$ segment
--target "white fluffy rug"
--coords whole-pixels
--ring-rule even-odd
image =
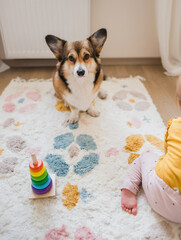
[[[162,239],[179,239],[180,230],[179,225],[166,221],[155,213],[149,206],[142,191],[138,197],[138,213],[135,217],[121,210],[121,194],[120,189],[129,165],[128,160],[130,153],[125,150],[126,138],[133,134],[141,134],[145,141],[144,145],[137,152],[138,154],[150,149],[162,155],[162,153],[158,148],[146,140],[145,134],[153,135],[163,140],[165,128],[161,118],[139,77],[121,79],[110,79],[102,84],[109,97],[105,100],[97,100],[101,113],[100,117],[94,118],[82,112],[78,124],[65,126],[65,121],[69,115],[69,111],[59,112],[55,107],[57,100],[54,96],[54,92],[51,80],[32,80],[27,82],[19,78],[12,80],[0,98],[0,201],[0,240],[20,239],[27,240],[51,239],[63,240],[67,239],[84,240],[93,240]],[[29,169],[30,153],[36,153],[37,157],[43,160],[49,173],[56,173],[56,198],[29,200],[29,184],[30,178]]]

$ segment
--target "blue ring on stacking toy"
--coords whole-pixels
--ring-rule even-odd
[[[37,194],[44,194],[48,192],[48,190],[49,192],[52,186],[52,178],[50,182],[50,183],[46,188],[42,189],[37,189],[35,188],[31,185],[33,192],[35,192]]]
[[[37,189],[45,189],[47,186],[48,188],[48,186],[50,183],[51,179],[49,175],[48,174],[48,179],[47,180],[44,184],[40,185],[37,185],[32,182],[32,186]]]

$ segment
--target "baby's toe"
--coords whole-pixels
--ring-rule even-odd
[[[132,209],[132,214],[135,215],[137,214],[137,208],[136,207]]]

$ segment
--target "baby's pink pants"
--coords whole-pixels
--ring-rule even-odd
[[[175,191],[166,184],[162,179],[158,177],[155,171],[155,166],[159,157],[158,155],[150,152],[145,152],[131,164],[124,182],[121,189],[127,189],[136,195],[139,190],[139,186],[141,182],[148,202],[155,212],[156,212],[167,219],[174,222],[181,223],[181,194]]]

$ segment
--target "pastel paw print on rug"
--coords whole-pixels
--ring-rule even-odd
[[[143,94],[139,92],[135,91],[122,90],[118,92],[111,98],[116,102],[116,105],[122,110],[127,111],[131,111],[134,109],[138,111],[144,111],[150,108],[150,104],[147,100],[146,96]]]
[[[14,126],[18,127],[24,124],[20,122],[16,122],[15,124],[14,122]]]
[[[88,203],[91,198],[94,198],[94,196],[88,192],[85,188],[82,188],[81,192],[80,193],[81,200],[85,203]]]
[[[8,150],[13,153],[18,153],[22,151],[26,146],[26,143],[21,136],[16,135],[14,136],[8,137],[6,144],[7,149],[0,149],[0,156],[5,150],[9,149]],[[15,157],[10,157],[8,158],[3,158],[3,160],[4,161],[0,162],[0,172],[1,174],[5,174],[14,172],[14,169],[17,163],[17,158]]]
[[[70,124],[68,124],[70,129],[73,130],[77,129],[79,126],[79,122],[78,121],[72,124],[68,123]]]
[[[69,166],[60,155],[58,155],[48,154],[45,158],[44,160],[47,162],[51,170],[55,173],[56,173],[56,175],[60,177],[64,177],[68,174],[69,170]]]
[[[65,225],[61,225],[63,226],[60,228],[56,228],[50,229],[46,235],[45,236],[44,240],[68,240],[69,235],[66,231],[66,229]]]
[[[41,147],[34,147],[29,149],[29,154],[32,155],[33,154],[38,155],[41,150]]]
[[[93,137],[89,135],[85,134],[82,134],[78,136],[76,140],[76,142],[80,147],[81,150],[96,150],[97,148],[96,143],[94,141]]]
[[[3,124],[2,124],[4,128],[6,128],[10,126],[15,123],[15,119],[13,118],[9,118],[5,120]]]
[[[80,195],[78,190],[78,186],[76,185],[72,185],[68,182],[66,186],[64,188],[62,192],[62,197],[63,195],[62,201],[65,207],[69,210],[70,210],[75,207],[78,202],[80,198]]]
[[[111,149],[107,150],[106,155],[108,157],[113,156],[117,156],[119,154],[119,150],[115,148],[109,148]]]
[[[2,107],[3,111],[7,112],[8,113],[14,112],[16,109],[19,113],[23,113],[28,112],[33,109],[36,105],[36,103],[29,103],[25,104],[23,103],[27,101],[25,100],[28,100],[32,102],[37,102],[41,97],[39,93],[35,91],[30,91],[26,92],[22,91],[23,92],[18,92],[10,95],[5,98],[5,103]],[[22,106],[19,108],[20,105],[24,105]],[[22,98],[19,98],[20,97]]]
[[[13,112],[14,112],[15,108],[15,104],[13,103],[7,103],[3,105],[3,110],[6,112],[10,112],[8,113]]]
[[[151,119],[145,116],[144,115],[143,121],[147,122],[145,123],[150,123]]]
[[[97,236],[93,233],[92,233],[90,229],[84,226],[77,228],[74,235],[74,239],[77,240],[107,240],[107,239],[100,237],[102,236]],[[46,235],[45,236],[44,240],[68,240],[69,238],[69,234],[67,233],[65,225],[61,225],[63,226],[60,228],[54,228],[50,229]]]
[[[138,128],[136,129],[141,128],[142,124],[142,121],[136,117],[134,117],[130,120],[132,121],[127,122],[127,125],[131,127]]]
[[[28,112],[33,109],[36,105],[37,104],[28,104],[24,106],[18,110],[19,113],[23,113]]]
[[[31,92],[27,92],[26,95],[26,97],[36,102],[37,101],[39,100],[41,96],[40,95],[38,92],[32,91]]]
[[[78,156],[78,155],[80,151],[79,147],[75,144],[73,142],[73,145],[72,143],[68,149],[68,151],[70,158],[72,158],[76,156]]]
[[[22,91],[20,92],[14,93],[6,97],[5,101],[8,102],[18,98],[25,92]]]
[[[70,132],[68,133],[66,133],[58,136],[54,138],[54,143],[55,141],[54,145],[54,148],[57,149],[65,149],[74,141],[74,137],[72,133]]]
[[[6,158],[2,160],[4,161],[0,162],[0,172],[1,174],[5,174],[14,172],[15,167],[17,163],[17,158],[13,157],[8,157],[10,158]]]
[[[67,132],[69,133],[62,134],[54,138],[54,149],[62,149],[67,151],[70,158],[72,158],[79,155],[79,152],[82,150],[88,151],[91,150],[96,150],[97,146],[92,136],[85,134],[81,134],[76,137],[74,140],[74,136],[71,132]],[[99,156],[97,153],[91,152],[87,154],[86,154],[73,166],[74,172],[75,174],[79,175],[83,175],[89,172],[95,168],[98,165],[99,161]],[[50,168],[53,171],[58,175],[56,176],[64,176],[64,177],[68,174],[69,168],[69,166],[63,158],[59,155],[48,154],[45,158]]]
[[[89,122],[84,119],[82,119],[81,122],[83,125],[88,126],[90,125],[90,122]]]
[[[0,125],[4,127],[2,128],[7,128],[11,126],[15,126],[17,128],[21,126],[22,124],[23,126],[23,123],[18,121],[14,121],[16,120],[12,118],[9,118],[7,119],[1,124]]]
[[[148,135],[134,134],[136,135],[131,135],[126,138],[125,140],[127,144],[124,147],[127,152],[131,153],[129,157],[128,162],[130,164],[137,158],[141,155],[137,153],[134,152],[138,152],[142,147],[145,143],[147,141],[152,145],[156,147],[163,152],[164,152],[164,141],[163,141],[155,136],[153,135]]]
[[[0,125],[4,127],[2,128],[6,128],[9,127],[13,125],[16,127],[18,127],[24,124],[18,121],[16,123],[14,118],[9,118],[7,119]]]
[[[11,152],[16,153],[20,152],[26,147],[26,143],[25,141],[21,136],[15,135],[16,136],[9,137],[6,144],[7,147]]]
[[[19,104],[22,104],[25,100],[25,98],[20,98],[18,101]]]
[[[102,236],[97,236],[93,233],[92,233],[90,229],[84,226],[79,228],[78,228],[75,233],[75,237],[74,235],[75,240],[107,240],[107,239],[100,237]]]
[[[98,166],[99,160],[99,155],[95,153],[89,153],[88,155],[84,155],[82,159],[83,160],[81,160],[75,165],[74,166],[74,172],[78,175],[83,175],[88,172],[89,172],[93,169],[94,169],[97,164]]]

